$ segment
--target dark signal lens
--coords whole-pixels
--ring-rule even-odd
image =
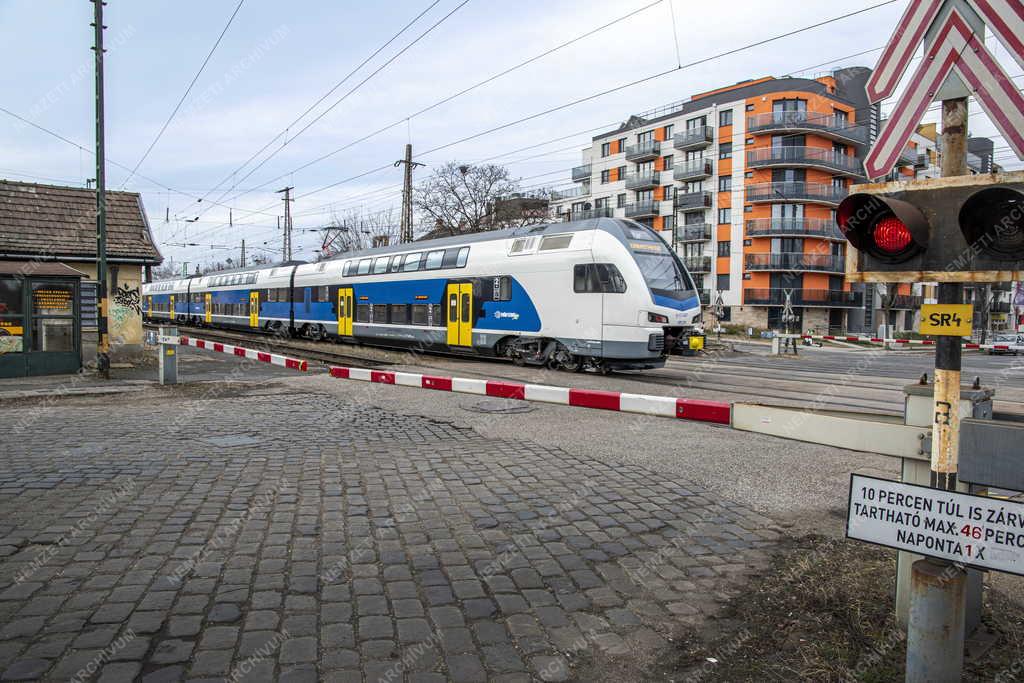
[[[964,203],[959,216],[960,227],[966,241],[973,248],[992,257],[1002,260],[1018,260],[1024,258],[1024,194],[1011,188],[1001,187],[995,187],[982,190],[973,195]]]
[[[912,241],[912,236],[910,231],[904,223],[894,216],[890,215],[882,218],[876,223],[873,229],[873,240],[878,249],[887,254],[894,255],[904,252],[910,245]]]

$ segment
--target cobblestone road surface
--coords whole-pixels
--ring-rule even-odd
[[[349,403],[342,397],[255,388],[203,398],[201,392],[178,386],[146,402],[134,396],[66,400],[39,414],[31,405],[0,405],[0,432],[6,436],[0,458],[0,679],[12,680],[174,681],[178,680],[401,681],[647,680],[656,663],[670,657],[679,628],[698,626],[748,578],[765,567],[776,536],[768,520],[743,507],[714,499],[703,490],[632,465],[615,465],[531,443],[493,440],[456,425]]]

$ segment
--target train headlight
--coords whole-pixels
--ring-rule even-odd
[[[667,316],[649,312],[648,315],[648,320],[650,323],[665,324],[669,324],[669,319]]]

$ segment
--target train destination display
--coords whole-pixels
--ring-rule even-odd
[[[960,563],[974,567],[1024,575],[1024,504],[988,497],[948,491],[853,474],[851,481],[846,537]]]

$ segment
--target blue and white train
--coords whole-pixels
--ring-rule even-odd
[[[658,233],[632,220],[601,218],[567,223],[556,223],[404,244],[362,251],[315,263],[288,263],[144,284],[142,292],[146,320],[279,333],[309,338],[509,358],[519,363],[579,370],[649,369],[661,366],[677,342],[686,343],[701,317],[698,293],[682,262]]]

